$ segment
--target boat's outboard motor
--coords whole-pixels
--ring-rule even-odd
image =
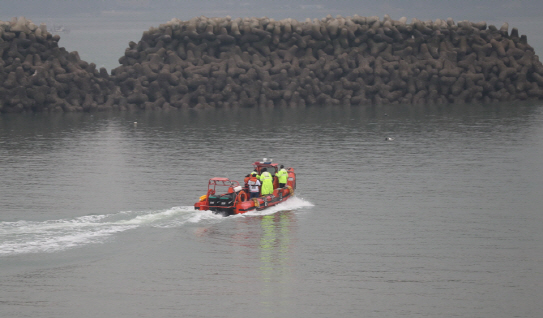
[[[227,194],[215,195],[209,196],[209,206],[210,210],[218,214],[225,216],[233,215],[235,208],[234,206],[236,197],[238,192],[242,190],[242,186],[238,186],[234,187],[230,187]]]
[[[222,208],[226,207],[230,207],[232,206],[234,202],[235,194],[231,193],[232,194],[226,194],[222,195],[219,199],[219,203],[218,205]]]
[[[209,201],[210,210],[213,211],[218,211],[217,205],[218,207],[220,204],[219,200],[220,198],[220,197],[216,195],[211,195],[208,197]]]
[[[233,206],[236,194],[234,193],[228,193],[230,194],[225,194],[220,196],[218,204],[220,206],[218,210],[222,212],[223,212],[224,215],[228,215],[233,214]]]

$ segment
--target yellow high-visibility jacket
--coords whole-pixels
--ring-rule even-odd
[[[288,183],[287,182],[288,177],[288,173],[284,168],[274,175],[278,177],[278,182],[284,184]]]
[[[263,173],[262,173],[260,177],[260,180],[262,184],[261,189],[261,194],[263,195],[272,194],[273,192],[273,179],[272,175],[268,172],[267,171]]]

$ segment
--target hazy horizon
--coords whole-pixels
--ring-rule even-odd
[[[114,0],[110,1],[96,0],[52,0],[42,1],[24,0],[12,1],[0,0],[0,19],[5,21],[15,16],[26,16],[44,18],[99,17],[114,13],[145,13],[149,18],[170,20],[172,18],[186,19],[191,17],[204,15],[209,16],[213,15],[239,17],[266,16],[277,19],[288,18],[294,18],[298,20],[308,18],[320,18],[329,14],[347,16],[357,14],[361,16],[371,16],[376,15],[381,17],[387,14],[396,19],[404,16],[410,19],[417,18],[422,20],[452,17],[456,20],[480,20],[531,17],[541,17],[543,13],[543,1],[512,0],[481,0],[477,1],[467,0],[448,1],[406,0],[384,0],[380,1],[358,0],[317,1],[313,0],[278,0],[270,1],[254,0],[250,1],[216,0]]]

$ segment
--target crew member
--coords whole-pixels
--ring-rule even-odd
[[[255,198],[259,196],[259,187],[261,184],[260,182],[255,175],[251,175],[249,179],[248,184],[250,195],[250,199]]]
[[[262,184],[261,190],[261,194],[264,195],[273,194],[273,179],[272,175],[268,172],[266,168],[262,168],[262,173],[260,177],[260,180]]]
[[[248,174],[244,179],[244,181],[245,185],[244,183],[245,188],[248,188],[248,181],[250,180],[251,174]]]
[[[284,188],[287,182],[288,177],[288,173],[285,168],[284,170],[284,165],[281,165],[280,167],[281,169],[274,175],[278,178],[279,188]]]

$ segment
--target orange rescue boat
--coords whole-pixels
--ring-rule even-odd
[[[250,199],[249,190],[247,184],[242,185],[237,181],[219,177],[211,178],[208,183],[208,189],[206,195],[201,196],[200,199],[194,206],[196,210],[210,210],[217,214],[226,216],[245,213],[251,211],[259,211],[278,204],[287,200],[293,195],[296,188],[296,175],[292,167],[287,169],[288,176],[287,183],[284,188],[279,188],[278,178],[274,175],[279,171],[279,165],[266,160],[252,164],[260,176],[262,168],[265,168],[273,175],[273,194],[261,196]]]

